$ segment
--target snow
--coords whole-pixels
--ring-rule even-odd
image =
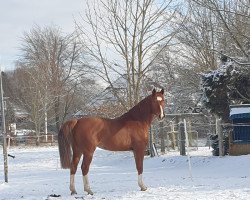
[[[137,176],[132,152],[111,152],[98,149],[96,150],[89,174],[90,184],[94,193],[93,197],[83,192],[83,188],[81,172],[79,164],[76,176],[76,189],[78,193],[76,196],[71,196],[69,189],[69,170],[60,169],[58,151],[57,147],[47,147],[31,148],[17,147],[9,149],[9,153],[16,156],[15,159],[9,158],[9,183],[4,183],[3,168],[3,156],[1,152],[0,157],[0,200],[17,200],[21,199],[28,200],[71,200],[75,199],[112,200],[175,200],[211,199],[215,200],[228,199],[249,199],[250,193],[250,155],[217,157],[211,155],[211,150],[206,147],[199,147],[198,150],[190,150],[192,170],[192,180],[189,176],[188,163],[187,156],[180,156],[178,152],[168,152],[167,154],[152,158],[145,156],[144,165],[144,183],[148,186],[148,190],[144,192],[140,191],[137,182]],[[54,194],[62,196],[60,197],[49,197]]]
[[[250,109],[250,105],[248,105],[249,107],[232,107],[230,110],[230,116],[237,114],[243,114],[250,113]]]

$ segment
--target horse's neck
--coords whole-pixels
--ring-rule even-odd
[[[127,120],[137,121],[145,123],[148,123],[150,125],[153,120],[153,116],[154,117],[150,110],[150,106],[149,108],[148,103],[149,99],[147,98],[143,100],[131,109],[126,113],[119,118],[121,118]]]

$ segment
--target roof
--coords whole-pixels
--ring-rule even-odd
[[[232,119],[246,118],[250,118],[250,104],[242,104],[238,105],[234,105],[230,106],[230,119],[231,119],[234,120]]]

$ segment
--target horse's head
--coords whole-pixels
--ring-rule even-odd
[[[160,92],[156,92],[155,88],[154,90],[153,88],[152,95],[152,113],[157,116],[160,118],[158,119],[163,119],[165,117],[164,110],[165,101],[164,98],[164,92],[163,88]]]

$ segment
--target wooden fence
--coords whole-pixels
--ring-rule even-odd
[[[7,145],[10,146],[26,146],[49,145],[56,145],[57,143],[57,135],[50,134],[48,135],[43,135],[37,136],[31,135],[27,135],[9,136],[7,138]],[[2,142],[2,138],[0,138],[1,143]]]

